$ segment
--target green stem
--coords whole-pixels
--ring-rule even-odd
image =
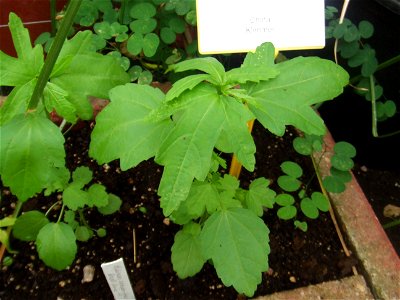
[[[37,83],[33,92],[33,94],[28,106],[28,110],[35,110],[42,96],[43,91],[48,81],[61,49],[73,23],[74,18],[81,4],[82,0],[70,0],[67,9],[65,16],[62,21],[60,28],[55,38],[50,50],[48,54],[44,65],[39,75]]]
[[[51,26],[51,36],[55,36],[56,32],[56,0],[50,0],[50,8]]]
[[[63,204],[61,210],[61,211],[58,218],[57,223],[59,223],[60,222],[64,212],[65,206],[65,204]]]
[[[377,129],[377,121],[376,104],[375,85],[373,76],[371,75],[369,76],[370,84],[371,99],[372,111],[372,134],[374,137],[378,137],[379,135]]]
[[[85,218],[82,210],[80,209],[79,208],[78,212],[80,219],[81,223],[86,227],[90,228],[90,227]]]
[[[395,220],[386,224],[383,225],[383,228],[386,229],[399,225],[400,225],[400,219],[396,219],[398,220]]]
[[[392,65],[396,63],[400,62],[400,54],[378,65],[377,69],[376,69],[375,73]],[[361,80],[363,77],[362,75],[358,75],[350,79],[350,84],[354,84]]]

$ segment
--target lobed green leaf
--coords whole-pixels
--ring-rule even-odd
[[[200,235],[201,229],[200,225],[194,222],[187,224],[181,230],[177,232],[175,236],[174,243],[171,249],[171,260],[173,265],[174,271],[176,271],[179,278],[183,279],[192,276],[196,274],[201,270],[203,266],[206,261],[202,255]]]
[[[269,230],[262,220],[256,216],[253,212],[243,208],[231,208],[231,209],[220,211],[213,214],[209,217],[205,223],[200,236],[203,253],[205,259],[211,259],[218,274],[225,286],[232,286],[239,292],[251,297],[262,279],[261,277],[262,273],[268,270],[268,255],[270,251],[268,234]]]
[[[92,133],[89,151],[90,156],[94,158],[101,164],[109,162],[116,159],[120,159],[121,169],[126,170],[155,155],[159,148],[166,134],[171,129],[171,122],[169,118],[165,118],[157,121],[147,118],[151,112],[159,107],[165,96],[160,90],[146,85],[130,84],[117,87],[110,91],[111,103],[96,117],[96,125]]]
[[[17,196],[20,201],[24,201],[47,188],[52,188],[55,182],[67,183],[69,175],[65,178],[66,173],[70,173],[65,169],[65,161],[64,138],[56,125],[46,118],[42,116],[34,114],[28,114],[26,115],[19,115],[0,127],[0,174],[4,185],[10,187],[12,193]]]

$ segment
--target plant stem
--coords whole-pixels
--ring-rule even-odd
[[[399,225],[400,225],[400,219],[396,219],[398,220],[395,220],[386,224],[383,225],[383,228],[386,229]]]
[[[61,49],[73,23],[74,18],[81,4],[82,0],[71,0],[69,2],[67,10],[64,18],[63,19],[59,30],[50,49],[43,67],[39,75],[38,80],[36,84],[30,101],[28,106],[28,110],[35,110],[42,96],[45,87],[48,81]]]
[[[369,76],[370,86],[371,99],[372,111],[372,134],[374,137],[378,137],[379,136],[377,130],[377,121],[376,104],[375,86],[374,79],[372,75]]]
[[[383,62],[384,63],[379,64],[375,72],[375,73],[392,65],[396,63],[400,62],[400,54],[396,56]],[[354,84],[361,80],[364,77],[360,74],[350,79],[350,84]]]
[[[51,26],[51,36],[55,36],[56,32],[56,18],[55,20],[56,14],[56,0],[50,0],[50,8]]]
[[[21,210],[23,203],[22,201],[18,200],[16,206],[12,215],[13,218],[17,218]],[[0,262],[2,262],[6,249],[6,245],[4,244],[2,244],[0,248]],[[12,226],[8,226],[6,233],[9,237],[12,229]]]
[[[61,211],[58,218],[57,223],[59,223],[60,222],[64,212],[65,204],[63,204],[61,210]]]

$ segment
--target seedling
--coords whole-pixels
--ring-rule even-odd
[[[248,190],[242,190],[237,179],[229,175],[220,175],[217,170],[221,163],[214,151],[233,153],[247,170],[253,171],[255,164],[255,145],[246,123],[255,118],[268,130],[277,135],[284,135],[286,125],[292,125],[309,134],[321,135],[325,133],[325,125],[310,105],[337,97],[348,80],[348,75],[342,68],[329,61],[311,57],[300,57],[280,63],[274,64],[274,47],[269,42],[257,48],[256,53],[249,53],[241,67],[226,72],[222,64],[210,57],[187,60],[170,67],[175,72],[196,71],[201,73],[187,76],[175,83],[165,96],[160,90],[147,86],[132,84],[117,87],[110,91],[111,102],[98,116],[92,135],[89,154],[102,164],[120,158],[121,169],[126,170],[152,157],[164,168],[158,191],[164,215],[184,227],[177,233],[172,252],[173,267],[181,278],[193,275],[199,271],[207,260],[211,260],[219,276],[226,286],[233,285],[238,292],[251,296],[261,280],[261,274],[268,269],[269,238],[268,229],[260,217],[264,207],[272,207],[275,201],[275,193],[268,188],[269,180],[262,178],[253,181]]]
[[[55,204],[44,215],[42,212],[35,210],[28,211],[17,218],[13,228],[13,235],[17,238],[24,241],[35,241],[39,257],[49,266],[57,270],[64,269],[72,263],[75,257],[77,250],[77,245],[76,240],[85,242],[92,238],[95,232],[100,237],[104,237],[106,233],[104,228],[93,230],[86,221],[84,214],[85,209],[91,208],[95,207],[101,214],[106,215],[111,214],[119,210],[122,202],[116,195],[106,193],[105,187],[99,184],[92,184],[86,188],[92,179],[92,172],[86,167],[80,167],[75,170],[72,175],[72,182],[68,183],[63,190],[62,197],[61,210],[57,222],[51,222],[48,217]]]

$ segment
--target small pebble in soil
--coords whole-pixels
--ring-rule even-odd
[[[290,282],[295,283],[296,283],[296,278],[294,276],[290,276],[290,279],[289,277]]]
[[[168,218],[164,218],[163,223],[168,226],[170,225],[170,219]]]
[[[95,271],[95,267],[92,265],[86,265],[83,269],[83,278],[81,282],[83,283],[88,282],[92,282],[94,277]]]
[[[61,287],[65,287],[66,283],[66,282],[62,280],[62,281],[59,282],[59,286]]]
[[[360,167],[360,170],[364,172],[367,172],[368,170],[368,168],[367,167],[363,165],[363,166]]]

